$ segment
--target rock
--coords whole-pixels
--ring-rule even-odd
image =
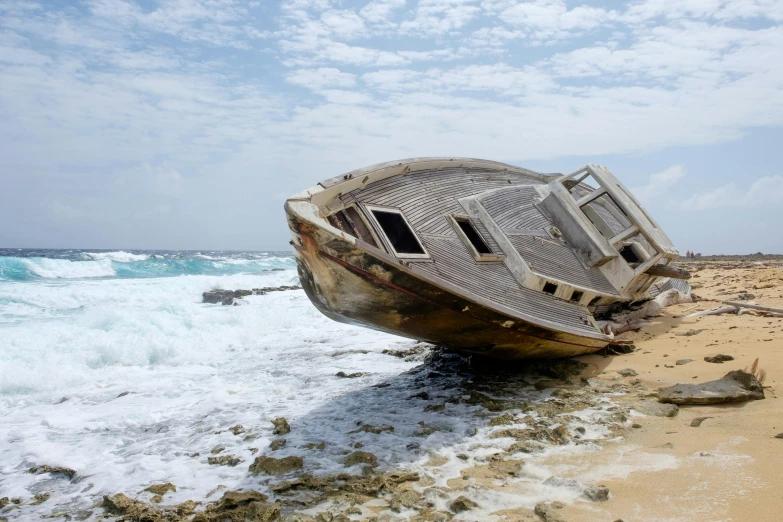
[[[691,427],[699,427],[702,423],[705,420],[713,418],[714,417],[697,417],[692,420],[690,424]]]
[[[273,420],[272,422],[274,426],[274,435],[284,435],[290,433],[290,425],[284,417],[280,417]]]
[[[309,443],[305,444],[304,448],[311,450],[316,450],[320,451],[324,450],[326,446],[326,441],[322,441],[318,443]]]
[[[55,466],[43,465],[41,466],[36,466],[29,469],[28,472],[32,474],[41,474],[45,473],[56,474],[61,474],[66,476],[71,481],[77,473],[76,471],[70,468],[59,466]]]
[[[779,433],[779,434],[775,436],[776,437],[774,438],[783,439],[783,433]]]
[[[728,373],[721,379],[698,384],[679,384],[658,390],[659,401],[664,403],[683,404],[709,404],[742,402],[750,400],[760,400],[765,398],[763,388],[755,376],[738,369]]]
[[[705,357],[704,360],[711,363],[721,363],[734,360],[734,357],[729,355],[723,354],[719,354],[709,357]]]
[[[508,413],[495,417],[489,421],[489,426],[493,427],[504,425],[510,425],[515,423],[514,415]]]
[[[591,487],[585,488],[583,492],[583,496],[589,500],[595,502],[600,502],[605,501],[609,499],[609,489],[604,486],[599,486],[595,487]]]
[[[343,378],[356,378],[364,376],[367,373],[362,372],[346,373],[342,371],[340,371],[335,374],[335,376]]]
[[[213,465],[225,466],[229,466],[233,467],[237,465],[241,462],[241,459],[233,455],[224,455],[218,456],[208,457],[208,464]]]
[[[270,444],[270,450],[273,451],[279,450],[285,446],[287,442],[286,439],[274,439]]]
[[[363,424],[356,430],[349,432],[351,434],[362,432],[377,434],[384,432],[394,432],[394,427],[389,425],[380,427],[375,426],[367,424]]]
[[[623,377],[634,377],[638,375],[636,371],[630,368],[619,370],[616,372]]]
[[[371,466],[377,466],[377,457],[373,453],[362,451],[354,451],[343,459],[343,464],[347,467],[359,464],[367,464]]]
[[[48,500],[51,496],[51,494],[47,492],[43,492],[35,494],[31,503],[34,505],[38,505]]]
[[[543,522],[564,522],[558,515],[554,509],[558,509],[553,505],[542,502],[535,505],[534,512]]]
[[[224,445],[218,445],[214,447],[213,447],[210,452],[214,455],[220,453],[226,449]],[[197,456],[199,455],[197,454],[196,454]]]
[[[477,503],[470,499],[464,496],[458,496],[454,501],[450,502],[448,507],[451,511],[455,513],[459,513],[473,509],[479,507]]]
[[[120,493],[115,495],[106,495],[103,499],[103,506],[105,510],[112,514],[120,515],[125,513],[135,502],[124,494]]]
[[[202,303],[215,304],[219,303],[223,305],[232,305],[235,298],[239,299],[245,296],[252,295],[254,292],[247,290],[238,290],[234,291],[228,290],[222,290],[218,289],[218,290],[203,292],[202,297]]]
[[[8,497],[4,497],[0,498],[0,509],[1,509],[7,506],[9,503],[10,502]]]
[[[156,484],[148,486],[144,491],[150,492],[156,495],[165,495],[168,491],[176,492],[176,487],[171,483],[164,483],[162,484]]]
[[[280,506],[276,504],[256,501],[257,502],[251,502],[247,507],[245,521],[248,522],[268,522],[280,520]]]
[[[229,427],[229,431],[235,435],[239,435],[246,432],[243,426],[238,424],[230,428]]]
[[[693,336],[697,335],[703,331],[704,330],[700,330],[690,329],[685,332],[681,332],[674,335],[679,336]]]
[[[582,487],[577,480],[554,476],[552,476],[543,482],[544,485],[569,489],[576,491],[581,491]]]
[[[413,490],[407,489],[400,491],[395,491],[392,495],[390,503],[390,508],[394,511],[399,512],[401,508],[412,508],[421,502],[422,498],[421,494]]]
[[[116,398],[120,398],[128,395],[132,392],[126,391],[119,393]]]
[[[424,411],[431,412],[441,412],[445,411],[446,404],[431,404],[426,406]]]
[[[639,429],[637,428],[642,428],[642,425],[638,423],[633,423],[632,426],[632,428]]]
[[[498,460],[490,462],[489,468],[503,475],[507,475],[515,477],[521,476],[524,463],[524,461],[518,460]]]
[[[244,505],[248,505],[253,502],[265,502],[269,499],[267,495],[253,491],[226,491],[219,501],[217,507],[222,510],[233,509]]]
[[[693,361],[692,359],[680,359],[682,360],[677,360],[675,364],[678,365],[684,365],[689,363]]]
[[[272,475],[278,475],[287,473],[303,467],[303,458],[295,456],[284,457],[280,459],[264,456],[256,457],[254,462],[249,466],[249,471],[256,475],[262,473]]]
[[[633,404],[632,407],[639,412],[646,415],[662,417],[674,417],[679,413],[679,408],[673,404],[662,404],[658,402],[650,401],[640,401]]]

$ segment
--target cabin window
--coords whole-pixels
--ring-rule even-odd
[[[355,207],[351,206],[329,216],[328,219],[331,225],[377,248],[377,243],[364,220]]]
[[[491,250],[487,244],[473,225],[467,218],[459,217],[454,218],[459,227],[465,235],[467,239],[479,254],[492,254]]]
[[[601,300],[601,296],[596,296],[590,301],[588,306],[592,307],[593,306],[597,305],[597,303]]]
[[[426,251],[413,230],[403,215],[399,210],[367,206],[376,223],[385,236],[395,255],[399,257],[429,257]]]
[[[631,265],[637,264],[641,262],[641,260],[634,250],[629,246],[623,246],[619,251],[620,254],[627,263]]]
[[[557,290],[558,286],[558,285],[548,281],[544,283],[543,292],[545,293],[554,295]]]
[[[575,302],[580,302],[584,294],[584,292],[582,291],[576,290],[572,293],[570,301]]]
[[[580,175],[577,175],[573,178],[563,181],[563,184],[569,191],[576,201],[600,188],[601,186],[590,173],[587,171]]]

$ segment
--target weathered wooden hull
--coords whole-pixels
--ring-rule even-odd
[[[497,358],[514,359],[570,356],[597,351],[608,344],[608,339],[575,335],[529,323],[470,299],[454,289],[427,279],[386,254],[359,241],[351,242],[299,217],[287,204],[286,209],[295,249],[301,283],[311,301],[325,315],[337,321],[364,326],[410,338],[441,344],[458,351]]]

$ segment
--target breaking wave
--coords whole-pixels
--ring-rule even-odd
[[[185,275],[213,275],[256,274],[270,271],[292,269],[295,265],[292,256],[284,254],[252,253],[212,253],[208,254],[173,252],[138,253],[122,251],[102,252],[73,251],[66,253],[58,252],[56,257],[48,252],[28,252],[29,256],[0,255],[0,281],[24,281],[101,278],[120,278],[125,279],[180,276]]]

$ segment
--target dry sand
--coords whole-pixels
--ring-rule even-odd
[[[633,339],[637,349],[633,354],[611,357],[592,355],[579,358],[591,365],[590,371],[601,379],[626,382],[639,378],[649,391],[678,383],[701,382],[717,379],[732,370],[745,368],[759,358],[759,366],[766,371],[766,399],[731,405],[705,406],[683,406],[676,417],[633,416],[632,421],[642,426],[626,430],[620,440],[606,444],[602,451],[576,457],[553,459],[548,463],[560,471],[561,476],[604,485],[611,490],[611,498],[603,503],[578,502],[555,511],[557,517],[569,522],[594,521],[783,521],[783,440],[774,436],[783,433],[783,399],[776,399],[775,394],[783,395],[783,318],[750,314],[684,318],[683,314],[720,306],[719,300],[735,300],[742,291],[754,294],[756,304],[783,308],[783,268],[753,265],[742,268],[724,263],[704,263],[690,266],[697,272],[691,282],[698,297],[716,300],[671,306],[640,332],[624,334],[622,338]],[[720,364],[706,363],[703,358],[719,353],[732,355],[736,360]],[[508,520],[540,520],[527,510],[508,513]],[[638,373],[637,377],[621,377],[616,371],[630,367]],[[698,427],[690,427],[696,417],[709,417]],[[697,335],[679,335],[689,330],[702,330]],[[693,359],[689,364],[676,365],[681,359]]]

